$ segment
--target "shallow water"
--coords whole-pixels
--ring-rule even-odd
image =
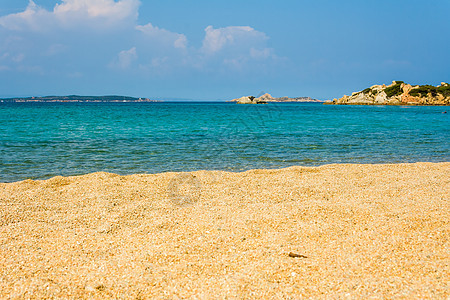
[[[167,171],[218,170],[240,171],[256,168],[277,168],[295,165],[312,166],[334,163],[392,163],[426,161],[439,162],[450,160],[450,114],[442,114],[450,107],[386,106],[335,106],[312,103],[286,103],[259,105],[239,105],[232,103],[0,103],[0,183],[28,179],[43,179],[58,175],[76,175],[100,171],[114,172],[119,174],[154,173]]]

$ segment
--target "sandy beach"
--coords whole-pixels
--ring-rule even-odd
[[[15,183],[0,183],[0,298],[71,298],[176,299],[180,298],[207,299],[243,298],[248,299],[330,298],[361,299],[445,299],[449,298],[450,176],[450,162],[378,165],[331,165],[314,168],[294,167],[278,170],[255,170],[239,173],[208,171],[121,176],[107,173],[98,173],[73,177],[57,177],[42,181],[27,180]]]

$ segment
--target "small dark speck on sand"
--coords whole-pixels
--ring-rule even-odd
[[[290,257],[295,258],[307,258],[307,256],[299,254],[298,254],[291,252],[287,255]]]

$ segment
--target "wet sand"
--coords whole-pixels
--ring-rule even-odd
[[[101,173],[72,177],[57,177],[43,181],[25,181],[14,183],[0,183],[0,298],[113,298],[136,299],[159,298],[166,299],[189,298],[203,299],[246,298],[352,298],[445,299],[449,298],[450,176],[450,163],[418,163],[385,165],[331,165],[315,168],[295,167],[279,170],[254,170],[242,173],[214,172],[171,173],[123,176]]]

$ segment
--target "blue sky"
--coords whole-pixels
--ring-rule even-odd
[[[375,84],[389,83],[393,80],[401,80],[414,84],[438,84],[442,81],[450,82],[449,0],[410,1],[344,1],[263,0],[193,1],[170,0],[162,1],[134,0],[33,0],[2,0],[0,4],[0,97],[73,94],[92,95],[116,94],[144,97],[168,97],[207,100],[226,99],[268,92],[275,96],[308,96],[324,100],[342,96]]]

